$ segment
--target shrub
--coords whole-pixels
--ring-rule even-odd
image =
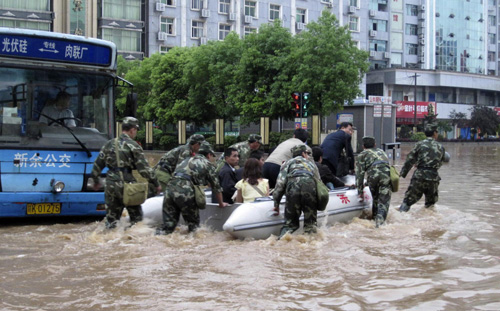
[[[418,132],[416,133],[411,136],[411,140],[414,141],[421,141],[426,139],[426,137],[424,133],[422,132]]]

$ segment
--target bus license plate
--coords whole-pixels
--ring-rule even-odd
[[[30,215],[35,215],[54,214],[60,214],[61,212],[61,203],[28,203],[27,206],[27,214]]]

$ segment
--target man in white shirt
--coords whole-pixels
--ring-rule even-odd
[[[61,125],[53,120],[51,119],[63,121],[66,126],[71,127],[76,127],[75,118],[72,111],[69,108],[69,104],[71,95],[64,91],[60,91],[55,100],[52,104],[47,103],[43,109],[40,117],[39,122],[48,124],[53,125]],[[50,119],[46,117],[50,117]]]
[[[307,140],[309,135],[307,131],[301,128],[299,128],[294,131],[294,137],[286,140],[277,146],[274,150],[268,157],[265,162],[263,166],[263,177],[269,180],[269,185],[271,189],[275,187],[277,178],[282,164],[292,158],[291,148],[297,145],[305,144]],[[306,147],[308,151],[312,152],[311,148],[307,145]]]

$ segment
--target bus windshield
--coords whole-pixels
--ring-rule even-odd
[[[112,75],[108,74],[89,73],[80,71],[76,73],[64,70],[20,68],[14,67],[0,67],[0,133],[3,138],[3,145],[14,145],[18,148],[34,143],[41,149],[51,149],[68,148],[81,149],[73,136],[80,138],[90,150],[98,150],[105,140],[109,139],[112,135],[112,128],[113,112],[112,108],[114,79]]]

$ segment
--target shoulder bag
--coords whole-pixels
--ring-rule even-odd
[[[314,175],[311,170],[305,162],[301,160],[301,161],[307,170],[312,173],[312,175],[316,183],[317,199],[318,203],[317,208],[318,211],[324,211],[326,208],[328,204],[329,200],[329,190],[327,186],[319,179],[315,176]]]
[[[142,204],[146,200],[148,193],[148,183],[128,182],[124,180],[122,171],[120,171],[120,175],[124,185],[123,190],[123,202],[124,206],[137,206]],[[118,137],[115,140],[115,151],[117,160],[117,164],[119,168],[124,167],[120,164],[119,153],[118,148],[119,150]]]

